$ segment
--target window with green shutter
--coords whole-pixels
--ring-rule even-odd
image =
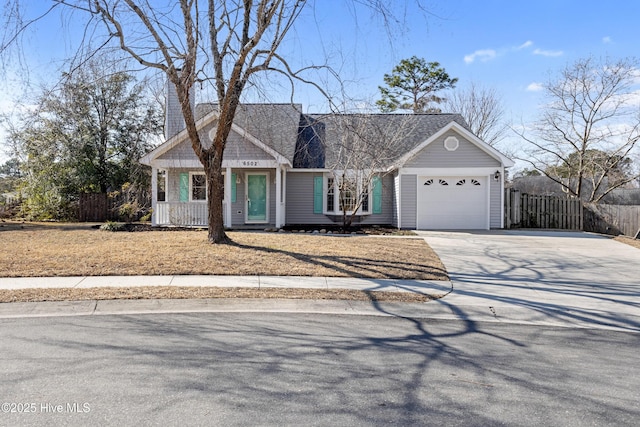
[[[314,203],[313,210],[314,214],[323,214],[323,176],[315,176],[314,179]]]
[[[237,174],[232,172],[231,177],[231,202],[234,203],[236,202],[237,186],[237,182],[236,184],[237,178]]]
[[[373,210],[373,214],[382,214],[382,181],[379,176],[375,176],[372,182]]]
[[[188,202],[189,200],[189,173],[180,173],[179,178],[179,198],[180,202]]]

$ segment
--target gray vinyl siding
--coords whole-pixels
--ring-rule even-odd
[[[321,173],[297,172],[288,172],[286,180],[287,181],[286,192],[286,223],[291,225],[298,224],[322,225],[323,224],[335,224],[328,217],[323,214],[314,214],[314,177],[324,175]]]
[[[392,175],[387,175],[382,177],[382,214],[373,214],[364,216],[360,224],[367,225],[389,225],[393,224],[394,210],[393,211],[394,199],[393,195],[394,193],[394,181]]]
[[[270,160],[274,158],[271,155],[244,138],[240,135],[232,131],[228,138],[223,157],[224,160]],[[159,159],[182,160],[198,160],[194,152],[189,140],[182,142],[170,150],[158,157]],[[212,126],[211,124],[199,132],[204,146],[210,145],[208,133]]]
[[[273,156],[269,154],[249,141],[248,141],[233,131],[229,136],[225,149],[223,159],[226,160],[269,160],[273,159]]]
[[[236,201],[231,204],[231,226],[240,226],[244,224],[245,218],[244,214],[245,204],[245,181],[244,176],[241,176],[241,183],[236,184]],[[234,170],[233,173],[237,173],[239,177],[242,172]]]
[[[158,159],[165,160],[165,159],[176,160],[198,160],[189,141],[184,141],[165,153],[158,157]]]
[[[401,212],[401,228],[406,229],[415,229],[417,226],[417,175],[401,175],[400,178]]]
[[[289,225],[334,225],[342,223],[339,220],[334,222],[331,218],[323,214],[314,214],[313,210],[314,202],[313,192],[314,188],[314,177],[322,177],[323,173],[297,172],[293,172],[289,171],[287,175],[286,202],[286,223]],[[393,197],[394,185],[392,175],[383,176],[382,183],[382,213],[361,216],[361,221],[357,224],[370,225],[385,225],[393,223]]]
[[[502,198],[501,183],[500,181],[496,181],[489,177],[490,187],[490,198],[489,202],[490,206],[490,228],[501,228],[502,224],[501,218],[502,210]]]
[[[450,131],[431,143],[402,166],[406,168],[416,168],[429,167],[433,168],[456,167],[500,167],[501,165],[499,161],[492,157],[472,143],[465,139],[454,131]],[[459,141],[459,146],[457,150],[453,151],[449,151],[444,148],[444,140],[450,136],[455,136]]]

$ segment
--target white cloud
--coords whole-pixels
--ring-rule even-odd
[[[465,55],[464,58],[465,63],[469,64],[473,62],[477,59],[484,62],[494,59],[497,55],[496,51],[492,49],[485,49],[481,50],[476,50],[473,54]]]
[[[524,43],[516,48],[516,50],[519,50],[527,48],[532,46],[533,44],[534,43],[530,40],[529,40]]]
[[[629,94],[628,101],[629,105],[636,106],[640,106],[640,90],[635,90],[637,91],[634,91]]]
[[[533,52],[534,55],[538,55],[550,57],[556,57],[561,56],[563,55],[563,51],[554,51],[538,49],[535,49]]]
[[[607,44],[612,43],[613,41],[611,37],[609,36],[605,36],[604,38],[603,36],[602,43]]]
[[[535,92],[537,92],[543,90],[543,86],[542,84],[537,82],[532,82],[534,83],[531,83],[527,86],[526,91]]]
[[[632,84],[635,85],[640,85],[640,69],[638,68],[634,68],[631,72],[632,76],[632,80],[633,80]]]

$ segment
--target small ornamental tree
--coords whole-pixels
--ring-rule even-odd
[[[374,193],[379,196],[382,191],[383,179],[390,171],[390,167],[402,152],[401,142],[414,131],[415,123],[410,115],[392,115],[360,113],[358,114],[338,114],[327,118],[329,123],[327,131],[329,141],[327,147],[331,152],[327,157],[326,167],[330,170],[326,193],[328,209],[341,216],[344,229],[351,227],[355,218],[363,214],[375,214],[382,207],[375,205]]]

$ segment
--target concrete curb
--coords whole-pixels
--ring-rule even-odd
[[[179,314],[200,313],[286,313],[398,317],[430,321],[460,321],[471,324],[482,323],[522,324],[549,327],[600,329],[639,333],[640,317],[634,317],[627,323],[611,324],[603,323],[593,319],[576,318],[568,321],[566,311],[540,310],[522,307],[503,306],[484,306],[474,305],[454,306],[447,304],[445,299],[420,303],[377,302],[332,300],[244,299],[195,299],[99,300],[51,302],[16,303],[0,304],[0,319],[109,315]]]

